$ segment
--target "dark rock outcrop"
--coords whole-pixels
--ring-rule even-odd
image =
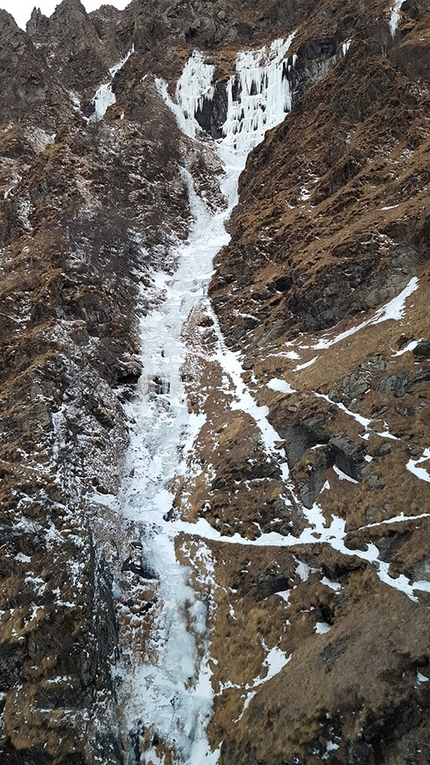
[[[420,340],[413,350],[413,354],[417,361],[422,361],[430,358],[430,340],[424,339]]]
[[[365,473],[366,465],[365,460],[366,450],[363,444],[358,445],[344,434],[339,434],[330,438],[330,444],[334,457],[334,462],[340,470],[354,480],[361,481]]]

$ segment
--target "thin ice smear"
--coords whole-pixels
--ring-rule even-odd
[[[111,80],[109,83],[105,83],[100,86],[96,92],[92,102],[94,105],[94,113],[89,120],[91,122],[98,122],[103,119],[108,108],[116,103],[116,97],[112,89],[112,81],[119,70],[123,67],[134,51],[134,45],[122,60],[109,69]]]

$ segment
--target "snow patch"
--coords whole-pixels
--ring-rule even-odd
[[[296,366],[292,371],[295,372],[299,371],[308,367],[315,363],[318,358],[318,356],[315,357],[309,361],[302,364]]]
[[[317,622],[315,626],[315,634],[326,634],[331,629],[331,625],[325,622]]]
[[[407,463],[406,468],[418,478],[423,481],[430,482],[430,475],[427,469],[418,466],[421,462],[425,462],[430,460],[430,448],[425,449],[422,457],[413,461],[412,457]]]
[[[321,580],[321,584],[328,586],[328,587],[338,593],[341,589],[341,584],[337,582],[330,581],[327,577],[323,577]]]
[[[407,352],[413,351],[420,341],[421,340],[414,340],[410,342],[405,346],[405,347],[398,351],[393,353],[392,356],[395,357],[400,356]]]
[[[296,390],[292,388],[289,383],[285,381],[278,378],[273,378],[267,383],[267,387],[274,391],[289,394],[294,393]]]
[[[31,557],[28,556],[20,552],[21,553],[16,554],[15,556],[15,560],[20,562],[27,563],[31,563]]]
[[[309,565],[301,561],[297,561],[296,569],[296,573],[299,578],[303,581],[307,581],[310,574],[315,572],[317,569],[312,569]]]
[[[276,646],[269,650],[262,664],[262,670],[267,669],[267,674],[263,677],[259,676],[255,678],[252,684],[246,686],[247,695],[240,715],[234,722],[239,722],[242,718],[250,703],[257,693],[256,688],[272,679],[274,677],[291,661],[292,656],[291,654],[287,657],[283,651]],[[267,647],[263,640],[263,648],[268,651]]]
[[[291,655],[287,657],[282,650],[275,646],[270,650],[262,664],[263,668],[267,667],[267,673],[265,677],[260,680],[262,681],[255,683],[259,685],[268,681],[277,675],[291,660]]]
[[[406,298],[410,296],[418,287],[418,277],[413,277],[399,295],[398,295],[381,308],[377,310],[373,317],[341,333],[333,338],[329,338],[325,335],[315,344],[310,347],[314,350],[328,348],[346,338],[356,333],[367,326],[377,324],[390,319],[398,321],[404,317]]]
[[[340,480],[346,480],[355,484],[356,484],[360,483],[358,481],[352,478],[343,472],[335,465],[333,465],[333,469],[336,474]]]

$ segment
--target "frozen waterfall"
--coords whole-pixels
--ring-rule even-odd
[[[154,572],[158,580],[158,611],[152,627],[148,654],[155,658],[134,670],[134,676],[126,678],[128,693],[126,714],[130,730],[153,730],[157,741],[165,741],[175,761],[182,765],[215,765],[219,754],[210,750],[206,735],[206,728],[212,712],[212,692],[210,678],[206,607],[193,590],[187,570],[177,560],[175,542],[181,529],[181,520],[170,520],[173,500],[170,484],[172,478],[184,471],[186,454],[202,424],[198,417],[189,413],[181,371],[187,353],[182,332],[191,311],[204,297],[212,272],[212,259],[229,240],[224,224],[237,200],[237,183],[248,153],[264,136],[264,131],[282,120],[290,104],[288,82],[284,77],[283,63],[292,40],[292,34],[286,41],[278,40],[267,50],[243,52],[238,56],[235,73],[230,80],[228,110],[223,139],[218,142],[217,150],[226,171],[220,185],[229,207],[213,215],[195,192],[191,177],[184,171],[194,223],[188,239],[177,251],[178,268],[173,275],[160,272],[154,274],[153,285],[156,307],[140,320],[143,373],[140,397],[129,406],[130,444],[128,459],[129,476],[124,483],[122,498],[123,513],[140,531],[143,565]],[[192,138],[201,135],[194,115],[205,99],[214,97],[213,68],[200,52],[194,52],[185,67],[176,90],[177,104],[171,101],[164,83],[158,81],[158,88],[176,116],[183,131]],[[151,763],[168,764],[154,743],[145,743],[138,764]]]
[[[391,9],[390,19],[389,24],[391,35],[393,38],[396,33],[400,19],[400,10],[403,0],[395,0],[395,1]]]
[[[240,52],[236,62],[236,74],[230,77],[227,87],[228,104],[226,121],[223,126],[224,143],[232,149],[246,153],[263,140],[266,131],[280,123],[291,108],[291,97],[290,84],[284,69],[286,55],[294,38],[294,32],[285,41],[281,39],[274,41],[268,50],[263,48],[255,51]]]
[[[179,108],[173,109],[181,128],[186,135],[195,138],[200,128],[195,119],[195,115],[202,107],[205,100],[212,100],[215,92],[213,81],[215,67],[206,62],[203,52],[196,50],[190,56],[178,81],[176,88],[176,101]]]
[[[222,130],[224,136],[222,143],[233,151],[247,153],[263,140],[266,131],[280,123],[291,108],[291,96],[290,83],[287,74],[287,55],[295,35],[294,31],[286,40],[280,39],[276,40],[268,47],[240,52],[236,60],[235,73],[231,75],[227,83],[227,114]],[[194,116],[201,110],[205,100],[211,101],[215,94],[215,87],[213,82],[214,66],[206,61],[201,51],[193,51],[185,66],[176,88],[176,103],[172,107],[182,130],[189,136],[194,138],[200,134],[200,127]]]

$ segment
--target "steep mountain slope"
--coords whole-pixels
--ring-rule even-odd
[[[2,204],[2,417],[3,427],[2,450],[2,690],[4,697],[3,755],[10,762],[21,761],[19,751],[29,751],[28,762],[65,762],[71,751],[87,750],[86,760],[120,761],[118,733],[110,734],[110,721],[94,732],[94,703],[100,711],[112,695],[111,662],[116,654],[117,630],[111,591],[112,575],[97,540],[97,526],[107,523],[97,497],[117,489],[128,434],[122,404],[139,376],[136,304],[141,281],[155,260],[157,266],[174,267],[166,246],[172,237],[185,234],[188,206],[185,189],[175,162],[175,124],[159,98],[157,130],[166,116],[165,134],[152,139],[150,110],[146,112],[145,126],[127,121],[114,131],[106,125],[86,125],[74,109],[65,87],[54,80],[41,56],[26,37],[5,14],[5,52],[32,83],[40,70],[44,93],[22,86],[2,128],[5,198]],[[166,214],[161,226],[153,217],[154,182]],[[12,76],[5,70],[5,97]],[[169,162],[164,140],[169,129]]]
[[[430,331],[428,311],[430,6],[423,0],[402,3],[313,1],[192,3],[132,2],[122,13],[108,6],[88,15],[79,0],[63,0],[49,20],[35,10],[25,34],[0,10],[0,85],[4,106],[0,129],[1,406],[0,761],[11,764],[170,763],[416,765],[430,761],[429,631]],[[235,200],[233,185],[250,151]],[[223,233],[223,222],[236,202],[228,227],[230,239]]]

